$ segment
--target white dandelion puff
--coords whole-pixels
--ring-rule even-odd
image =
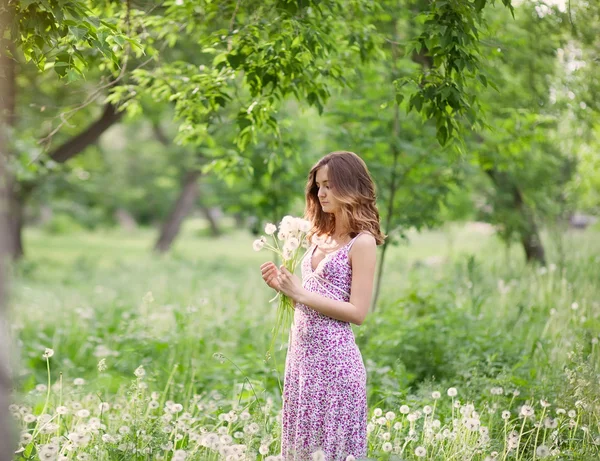
[[[44,354],[43,353],[43,358],[49,358],[53,356],[54,354],[54,350],[49,348],[46,348]]]
[[[425,457],[426,455],[426,449],[423,447],[422,446],[418,446],[415,450],[415,452],[414,452],[417,457]]]
[[[536,449],[536,455],[541,458],[544,458],[550,456],[550,451],[548,447],[544,445],[539,445]]]
[[[253,241],[253,249],[258,252],[259,251],[264,247],[265,243],[262,239],[258,239]]]
[[[534,410],[531,406],[527,405],[523,405],[521,408],[520,414],[525,417],[530,417],[534,415]]]

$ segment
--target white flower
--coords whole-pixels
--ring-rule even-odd
[[[415,455],[418,457],[422,457],[426,456],[426,450],[424,447],[420,446],[418,446],[415,450]]]
[[[282,220],[279,229],[280,229],[280,233],[289,234],[295,232],[297,229],[297,225],[295,220],[292,216],[288,215],[286,215]]]
[[[77,386],[80,386],[85,384],[85,380],[82,378],[75,378],[73,383]]]
[[[261,445],[259,448],[259,453],[262,455],[267,455],[269,452],[269,447],[265,445]]]
[[[286,242],[287,247],[288,245],[291,250],[294,250],[298,248],[300,243],[297,238],[293,237]]]
[[[544,458],[549,456],[550,455],[550,451],[547,446],[543,445],[541,445],[536,448],[536,453],[540,458]]]
[[[423,409],[423,413],[427,415],[431,413],[432,412],[432,408],[428,405],[426,405]]]
[[[106,358],[103,358],[98,362],[97,367],[99,372],[102,372],[106,370],[107,369]]]
[[[382,450],[385,452],[391,452],[393,447],[392,448],[392,444],[389,442],[385,442],[382,446]]]
[[[396,418],[396,414],[395,413],[390,411],[391,412],[387,412],[385,416],[388,421],[392,421]]]
[[[301,232],[305,233],[309,232],[312,226],[310,222],[310,221],[299,218],[298,219],[297,227]]]
[[[409,413],[410,411],[409,407],[406,405],[402,405],[400,408],[400,413],[405,415]]]
[[[90,416],[90,414],[89,410],[85,409],[80,409],[82,410],[77,411],[76,415],[80,418],[86,418]]]
[[[277,230],[277,226],[276,225],[271,223],[267,223],[265,226],[264,230],[266,234],[270,236],[274,234]]]
[[[558,423],[556,419],[548,417],[546,417],[543,422],[545,427],[554,429],[555,428],[558,426]]]
[[[441,397],[441,393],[437,391],[435,391],[431,393],[432,397],[432,398],[436,400],[440,398]]]
[[[453,397],[457,395],[457,389],[453,387],[452,387],[447,390],[447,395],[451,397]]]
[[[472,431],[476,431],[479,429],[480,421],[474,418],[467,418],[465,422],[465,428],[466,426],[468,430]]]
[[[106,402],[103,402],[99,404],[99,410],[102,412],[106,412],[110,410],[110,404]]]
[[[54,354],[54,350],[49,348],[46,348],[44,354],[43,353],[43,358],[49,358],[53,356]]]
[[[142,364],[134,371],[134,375],[139,378],[141,378],[145,376],[146,374],[145,370]]]
[[[253,247],[254,251],[260,251],[264,246],[265,242],[261,239],[258,239],[253,242]]]
[[[356,461],[356,458],[352,455],[348,455],[345,460],[346,461]]]
[[[534,415],[534,410],[531,406],[527,405],[523,405],[521,408],[520,414],[524,416],[525,417],[529,417]]]
[[[577,310],[579,308],[579,304],[577,302],[573,302],[571,305],[571,309],[573,310]]]
[[[56,413],[60,415],[65,415],[69,413],[69,409],[65,406],[60,406],[56,408]]]
[[[502,419],[506,420],[510,419],[511,415],[510,411],[506,410],[505,409],[502,413]]]
[[[373,413],[375,417],[379,417],[382,416],[383,412],[381,408],[375,408]]]

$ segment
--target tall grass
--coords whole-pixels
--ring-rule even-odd
[[[189,229],[169,257],[150,256],[151,232],[143,231],[134,236],[116,232],[51,236],[31,230],[26,239],[29,257],[15,269],[12,298],[12,320],[17,392],[12,410],[19,430],[17,459],[83,459],[106,460],[157,459],[276,459],[279,448],[281,395],[286,343],[266,357],[276,312],[258,269],[265,255],[252,252],[250,235],[233,232],[217,242],[196,237]],[[507,251],[492,237],[461,230],[449,252],[444,234],[436,232],[415,236],[410,246],[396,247],[389,253],[380,305],[355,332],[368,371],[369,423],[369,456],[373,459],[451,459],[496,460],[571,459],[592,460],[600,458],[599,336],[600,332],[600,240],[595,232],[564,235],[561,245],[568,257],[556,258],[551,240],[547,242],[550,264],[545,268],[524,266],[517,247]],[[51,357],[43,357],[46,347],[55,351]]]

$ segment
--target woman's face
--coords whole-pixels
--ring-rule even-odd
[[[337,201],[331,192],[328,180],[328,165],[325,165],[318,169],[315,177],[318,193],[317,195],[324,212],[329,213],[334,213],[340,209],[341,204],[338,200]]]

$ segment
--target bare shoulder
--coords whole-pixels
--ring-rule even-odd
[[[349,255],[350,262],[354,256],[355,258],[356,256],[360,259],[376,254],[376,248],[377,246],[375,237],[371,233],[363,232],[356,239],[350,250]]]

